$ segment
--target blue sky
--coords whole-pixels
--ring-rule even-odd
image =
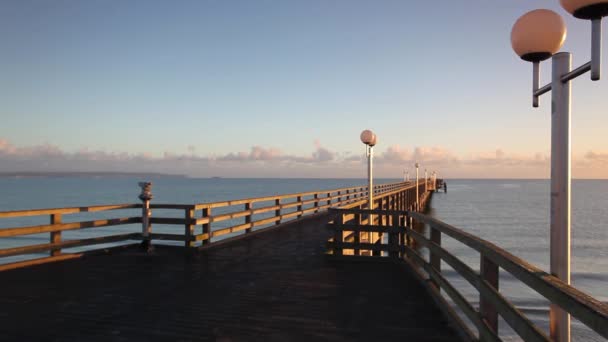
[[[416,159],[455,177],[547,177],[550,135],[550,97],[545,95],[538,110],[530,106],[531,65],[520,60],[511,50],[509,36],[513,22],[528,10],[549,7],[565,17],[569,33],[563,50],[574,52],[574,67],[589,60],[589,23],[571,17],[553,1],[261,1],[4,1],[0,3],[0,40],[2,44],[0,95],[0,172],[22,168],[41,170],[77,169],[134,170],[153,167],[156,171],[208,176],[223,172],[233,176],[299,176],[364,177],[359,131],[371,127],[379,137],[377,149],[379,176],[397,176]],[[573,82],[572,131],[574,176],[607,178],[608,152],[605,142],[608,81],[592,82],[586,76]],[[543,84],[549,80],[550,62],[543,63]],[[608,55],[604,44],[604,66]]]

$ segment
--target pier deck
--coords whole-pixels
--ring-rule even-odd
[[[268,341],[313,340],[345,341],[356,340],[371,340],[452,341],[458,338],[419,282],[398,264],[387,262],[330,262],[325,257],[325,244],[331,233],[315,217],[295,222],[262,234],[185,256],[182,248],[160,247],[150,256],[133,248],[101,255],[19,269],[0,273],[1,292],[0,297],[0,334],[3,340],[38,341],[179,341],[202,340],[233,341],[263,340]]]

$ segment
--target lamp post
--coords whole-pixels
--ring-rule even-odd
[[[533,107],[538,107],[538,97],[550,91],[552,92],[551,111],[551,179],[550,214],[550,273],[570,285],[570,232],[571,218],[570,214],[571,200],[571,149],[570,108],[571,80],[589,71],[591,72],[591,80],[600,80],[601,44],[601,19],[608,14],[608,0],[560,0],[562,7],[579,19],[591,20],[591,61],[573,70],[571,68],[571,52],[558,52],[566,37],[566,27],[562,18],[555,12],[544,9],[533,10],[525,14],[516,21],[511,32],[511,41],[513,49],[522,59],[533,63],[532,103]],[[570,315],[553,303],[550,308],[550,334],[552,339],[559,342],[570,341]],[[540,62],[552,57],[552,79],[550,84],[539,87]]]
[[[415,162],[416,174],[416,211],[420,210],[419,209],[419,188],[418,190],[419,184],[419,163]]]
[[[368,193],[369,197],[368,202],[368,206],[369,210],[373,210],[373,192],[374,194],[373,185],[373,146],[375,146],[377,139],[376,135],[370,130],[364,130],[360,136],[361,141],[366,145],[366,155],[368,159]],[[370,213],[369,218],[369,225],[373,224],[372,216]]]

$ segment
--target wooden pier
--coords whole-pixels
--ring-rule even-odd
[[[373,209],[368,207],[366,187],[358,187],[230,201],[187,205],[144,203],[86,207],[0,212],[0,219],[48,215],[49,224],[0,229],[0,239],[42,233],[49,235],[48,243],[0,249],[0,257],[30,255],[30,259],[0,264],[0,322],[0,340],[15,341],[292,341],[409,340],[413,341],[500,340],[497,321],[500,315],[524,340],[546,341],[548,334],[537,327],[499,292],[499,269],[511,273],[523,283],[563,308],[600,335],[608,339],[608,310],[607,306],[494,245],[427,216],[422,213],[438,183],[423,180],[418,184],[407,182],[376,186]],[[443,233],[480,252],[480,273],[474,270],[440,246]],[[127,224],[143,225],[142,232],[127,231],[119,234],[68,241],[61,233],[66,231]],[[441,261],[445,262],[480,291],[480,307],[473,307],[442,274]],[[126,216],[75,222],[68,217],[74,213],[107,214],[116,211],[130,211]],[[122,246],[73,251],[74,247],[91,246],[109,242],[127,243]],[[155,232],[158,225],[182,226],[183,234]],[[182,217],[149,215],[148,206],[155,211],[162,209],[181,213]],[[161,245],[167,242],[181,241],[182,245]],[[142,248],[141,242],[154,246],[153,250]],[[417,185],[420,198],[415,197]]]

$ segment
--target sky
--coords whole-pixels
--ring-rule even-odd
[[[379,138],[373,154],[376,177],[401,178],[405,169],[413,175],[415,161],[446,178],[549,178],[550,153],[550,93],[541,97],[540,108],[531,108],[531,65],[519,59],[510,46],[510,30],[517,17],[536,8],[550,8],[564,17],[569,33],[562,51],[572,51],[574,68],[590,60],[590,23],[568,15],[556,0],[462,1],[315,0],[179,1],[49,1],[7,0],[0,2],[0,172],[31,171],[109,171],[177,173],[195,177],[366,177],[365,147],[359,140],[360,131],[371,128]],[[606,144],[608,93],[608,43],[603,46],[604,81],[590,82],[588,74],[572,81],[572,173],[574,178],[608,178],[608,148]],[[541,84],[549,83],[550,60],[542,64]]]

